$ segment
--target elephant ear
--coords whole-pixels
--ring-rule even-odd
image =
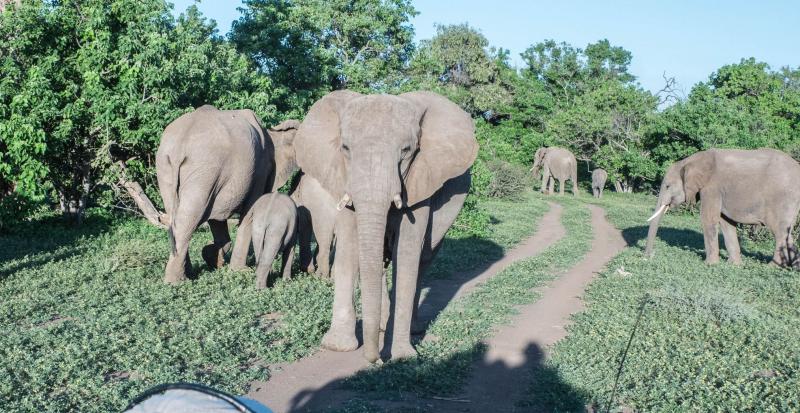
[[[273,192],[284,185],[294,173],[298,167],[297,165],[294,147],[295,136],[300,124],[299,120],[290,119],[270,128],[268,131],[269,136],[273,144],[275,153],[275,169],[274,174],[270,177],[268,185],[268,192]]]
[[[406,205],[411,206],[430,197],[441,188],[444,183],[450,179],[460,176],[470,168],[477,157],[478,145],[474,135],[474,123],[470,116],[454,103],[440,95],[430,92],[411,92],[399,96],[415,104],[422,115],[420,125],[419,149],[404,179],[405,187]]]
[[[337,201],[344,195],[347,178],[344,161],[344,157],[341,151],[340,114],[348,102],[363,95],[352,91],[342,90],[332,92],[317,101],[310,109],[297,132],[294,144],[297,164],[304,173],[314,177]]]
[[[698,192],[708,184],[714,167],[714,159],[712,151],[706,151],[695,154],[686,159],[682,172],[684,187],[684,191],[686,195],[686,201],[691,204],[695,203]]]

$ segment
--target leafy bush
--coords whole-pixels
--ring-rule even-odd
[[[488,170],[491,174],[491,178],[485,190],[484,196],[496,198],[510,198],[517,199],[525,189],[530,188],[532,184],[532,179],[530,174],[524,167],[506,162],[502,160],[493,160],[486,164]]]

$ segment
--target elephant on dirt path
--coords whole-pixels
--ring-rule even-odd
[[[356,337],[356,314],[353,302],[356,274],[360,274],[363,322],[364,357],[372,363],[380,358],[379,331],[387,325],[390,311],[392,315],[393,331],[389,351],[393,359],[416,355],[410,339],[411,324],[418,300],[418,277],[435,254],[448,228],[452,225],[465,200],[470,184],[470,168],[476,158],[478,149],[473,122],[469,115],[452,102],[437,94],[428,92],[413,92],[400,95],[364,95],[350,91],[336,91],[325,96],[313,105],[299,129],[295,142],[297,162],[303,173],[317,181],[338,202],[335,223],[336,249],[332,271],[335,288],[331,327],[323,338],[323,346],[334,351],[353,351],[359,346]],[[384,292],[384,246],[390,246],[394,275],[394,298],[390,304]]]
[[[169,233],[171,248],[164,279],[168,283],[180,283],[192,273],[188,250],[191,236],[199,225],[207,221],[213,236],[213,243],[203,248],[203,258],[213,269],[222,266],[231,242],[226,220],[236,213],[245,218],[252,204],[263,194],[283,185],[293,170],[294,158],[292,154],[284,154],[282,148],[291,148],[284,141],[291,141],[299,125],[295,120],[286,121],[267,131],[261,125],[254,112],[250,110],[219,110],[208,104],[182,116],[166,127],[156,157],[156,169],[159,188],[167,214],[170,218]],[[231,268],[244,268],[249,250],[251,225],[242,218],[231,258]]]
[[[800,207],[800,164],[783,152],[771,149],[746,150],[724,149],[712,149],[696,153],[671,165],[662,181],[655,213],[651,217],[645,253],[648,257],[653,255],[653,244],[661,218],[668,209],[686,202],[695,203],[698,193],[701,201],[701,220],[705,244],[706,262],[712,264],[719,262],[718,228],[721,229],[730,262],[737,264],[741,263],[740,247],[737,237],[736,224],[761,224],[770,229],[777,241],[772,262],[778,265],[796,267],[800,266],[792,232]]]
[[[577,161],[574,155],[567,149],[556,147],[548,147],[537,150],[535,155],[534,163],[531,170],[535,179],[537,177],[540,169],[542,170],[542,177],[541,192],[545,194],[552,194],[554,191],[554,181],[559,180],[559,191],[560,195],[564,194],[565,184],[568,179],[572,181],[572,191],[573,195],[578,195],[577,180]]]

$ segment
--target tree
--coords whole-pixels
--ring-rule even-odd
[[[265,74],[269,75],[276,86],[278,110],[300,116],[316,100],[331,90],[347,88],[362,91],[384,91],[392,89],[402,80],[400,73],[413,51],[413,28],[409,23],[410,18],[418,14],[408,0],[246,0],[242,18],[234,22],[230,38],[239,50],[251,56]]]
[[[0,161],[0,171],[19,194],[40,198],[54,191],[64,212],[80,220],[91,196],[106,206],[116,202],[120,194],[112,190],[119,180],[117,164],[108,154],[112,143],[128,162],[128,172],[137,178],[152,182],[154,154],[164,127],[183,112],[206,103],[213,103],[221,107],[250,107],[269,121],[275,120],[277,114],[270,102],[270,81],[256,71],[246,56],[242,55],[216,35],[214,26],[204,19],[194,6],[176,21],[164,0],[95,0],[45,1],[29,1],[13,13],[3,13],[0,28],[0,65],[5,76],[0,82],[0,143],[6,150]]]

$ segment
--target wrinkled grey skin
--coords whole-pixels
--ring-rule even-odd
[[[353,301],[356,275],[360,274],[365,358],[372,363],[380,357],[379,330],[386,324],[390,310],[393,318],[393,332],[389,350],[393,359],[416,355],[410,340],[411,321],[417,306],[418,276],[434,256],[447,230],[453,223],[464,202],[470,183],[469,169],[477,156],[478,147],[471,118],[456,105],[439,95],[428,92],[413,92],[397,96],[381,95],[363,95],[349,91],[336,91],[314,103],[298,132],[295,145],[298,164],[305,174],[314,178],[337,202],[338,211],[335,221],[336,252],[332,270],[335,288],[331,327],[323,339],[323,347],[337,351],[354,351],[358,345],[355,333],[356,315]],[[394,298],[390,304],[384,292],[384,254],[387,248],[393,264]]]
[[[213,236],[213,243],[203,248],[203,258],[213,269],[224,265],[224,256],[230,250],[231,242],[226,220],[236,213],[245,218],[250,208],[260,195],[282,185],[288,178],[286,160],[294,157],[275,152],[277,148],[285,148],[284,140],[292,140],[299,124],[297,121],[287,121],[268,131],[264,130],[255,114],[249,110],[220,111],[212,106],[206,105],[173,121],[164,131],[156,157],[156,169],[159,188],[170,223],[169,232],[171,243],[171,250],[164,277],[165,282],[173,284],[184,280],[192,273],[188,252],[189,242],[193,233],[200,224],[207,221]],[[245,268],[250,242],[250,224],[242,218],[231,258],[231,268]]]
[[[578,195],[577,182],[577,162],[575,156],[567,149],[556,147],[548,147],[537,150],[531,171],[536,178],[541,168],[542,176],[541,192],[545,194],[550,194],[554,192],[554,181],[558,179],[559,185],[559,191],[560,195],[564,195],[564,188],[567,180],[572,180],[572,191],[573,195]]]
[[[772,263],[784,266],[798,266],[797,251],[791,231],[800,210],[800,192],[796,189],[800,178],[800,165],[785,153],[770,149],[748,150],[713,149],[695,154],[671,165],[662,181],[656,211],[660,210],[662,206],[676,207],[685,202],[694,203],[698,193],[701,201],[701,215],[707,263],[712,264],[719,262],[718,226],[722,232],[730,262],[737,264],[741,263],[740,249],[736,231],[736,224],[764,224],[776,238],[776,245]],[[645,252],[647,256],[653,256],[653,243],[663,212],[651,220]]]
[[[602,169],[598,168],[592,172],[592,193],[595,198],[602,198],[603,191],[607,180],[608,175],[606,171]]]
[[[324,278],[330,278],[330,253],[333,240],[335,219],[338,213],[336,206],[337,202],[321,185],[318,181],[311,176],[302,173],[298,186],[290,195],[298,207],[298,241],[300,253],[300,266],[309,273],[315,273],[314,262],[316,260],[316,274]],[[317,242],[317,248],[316,257],[312,257],[311,244],[312,233]]]
[[[251,208],[252,234],[252,242],[257,264],[256,275],[256,289],[262,289],[266,288],[269,275],[271,271],[274,258],[280,253],[282,257],[281,268],[281,273],[284,280],[290,279],[297,233],[297,208],[291,198],[284,194],[276,192],[262,195]]]

